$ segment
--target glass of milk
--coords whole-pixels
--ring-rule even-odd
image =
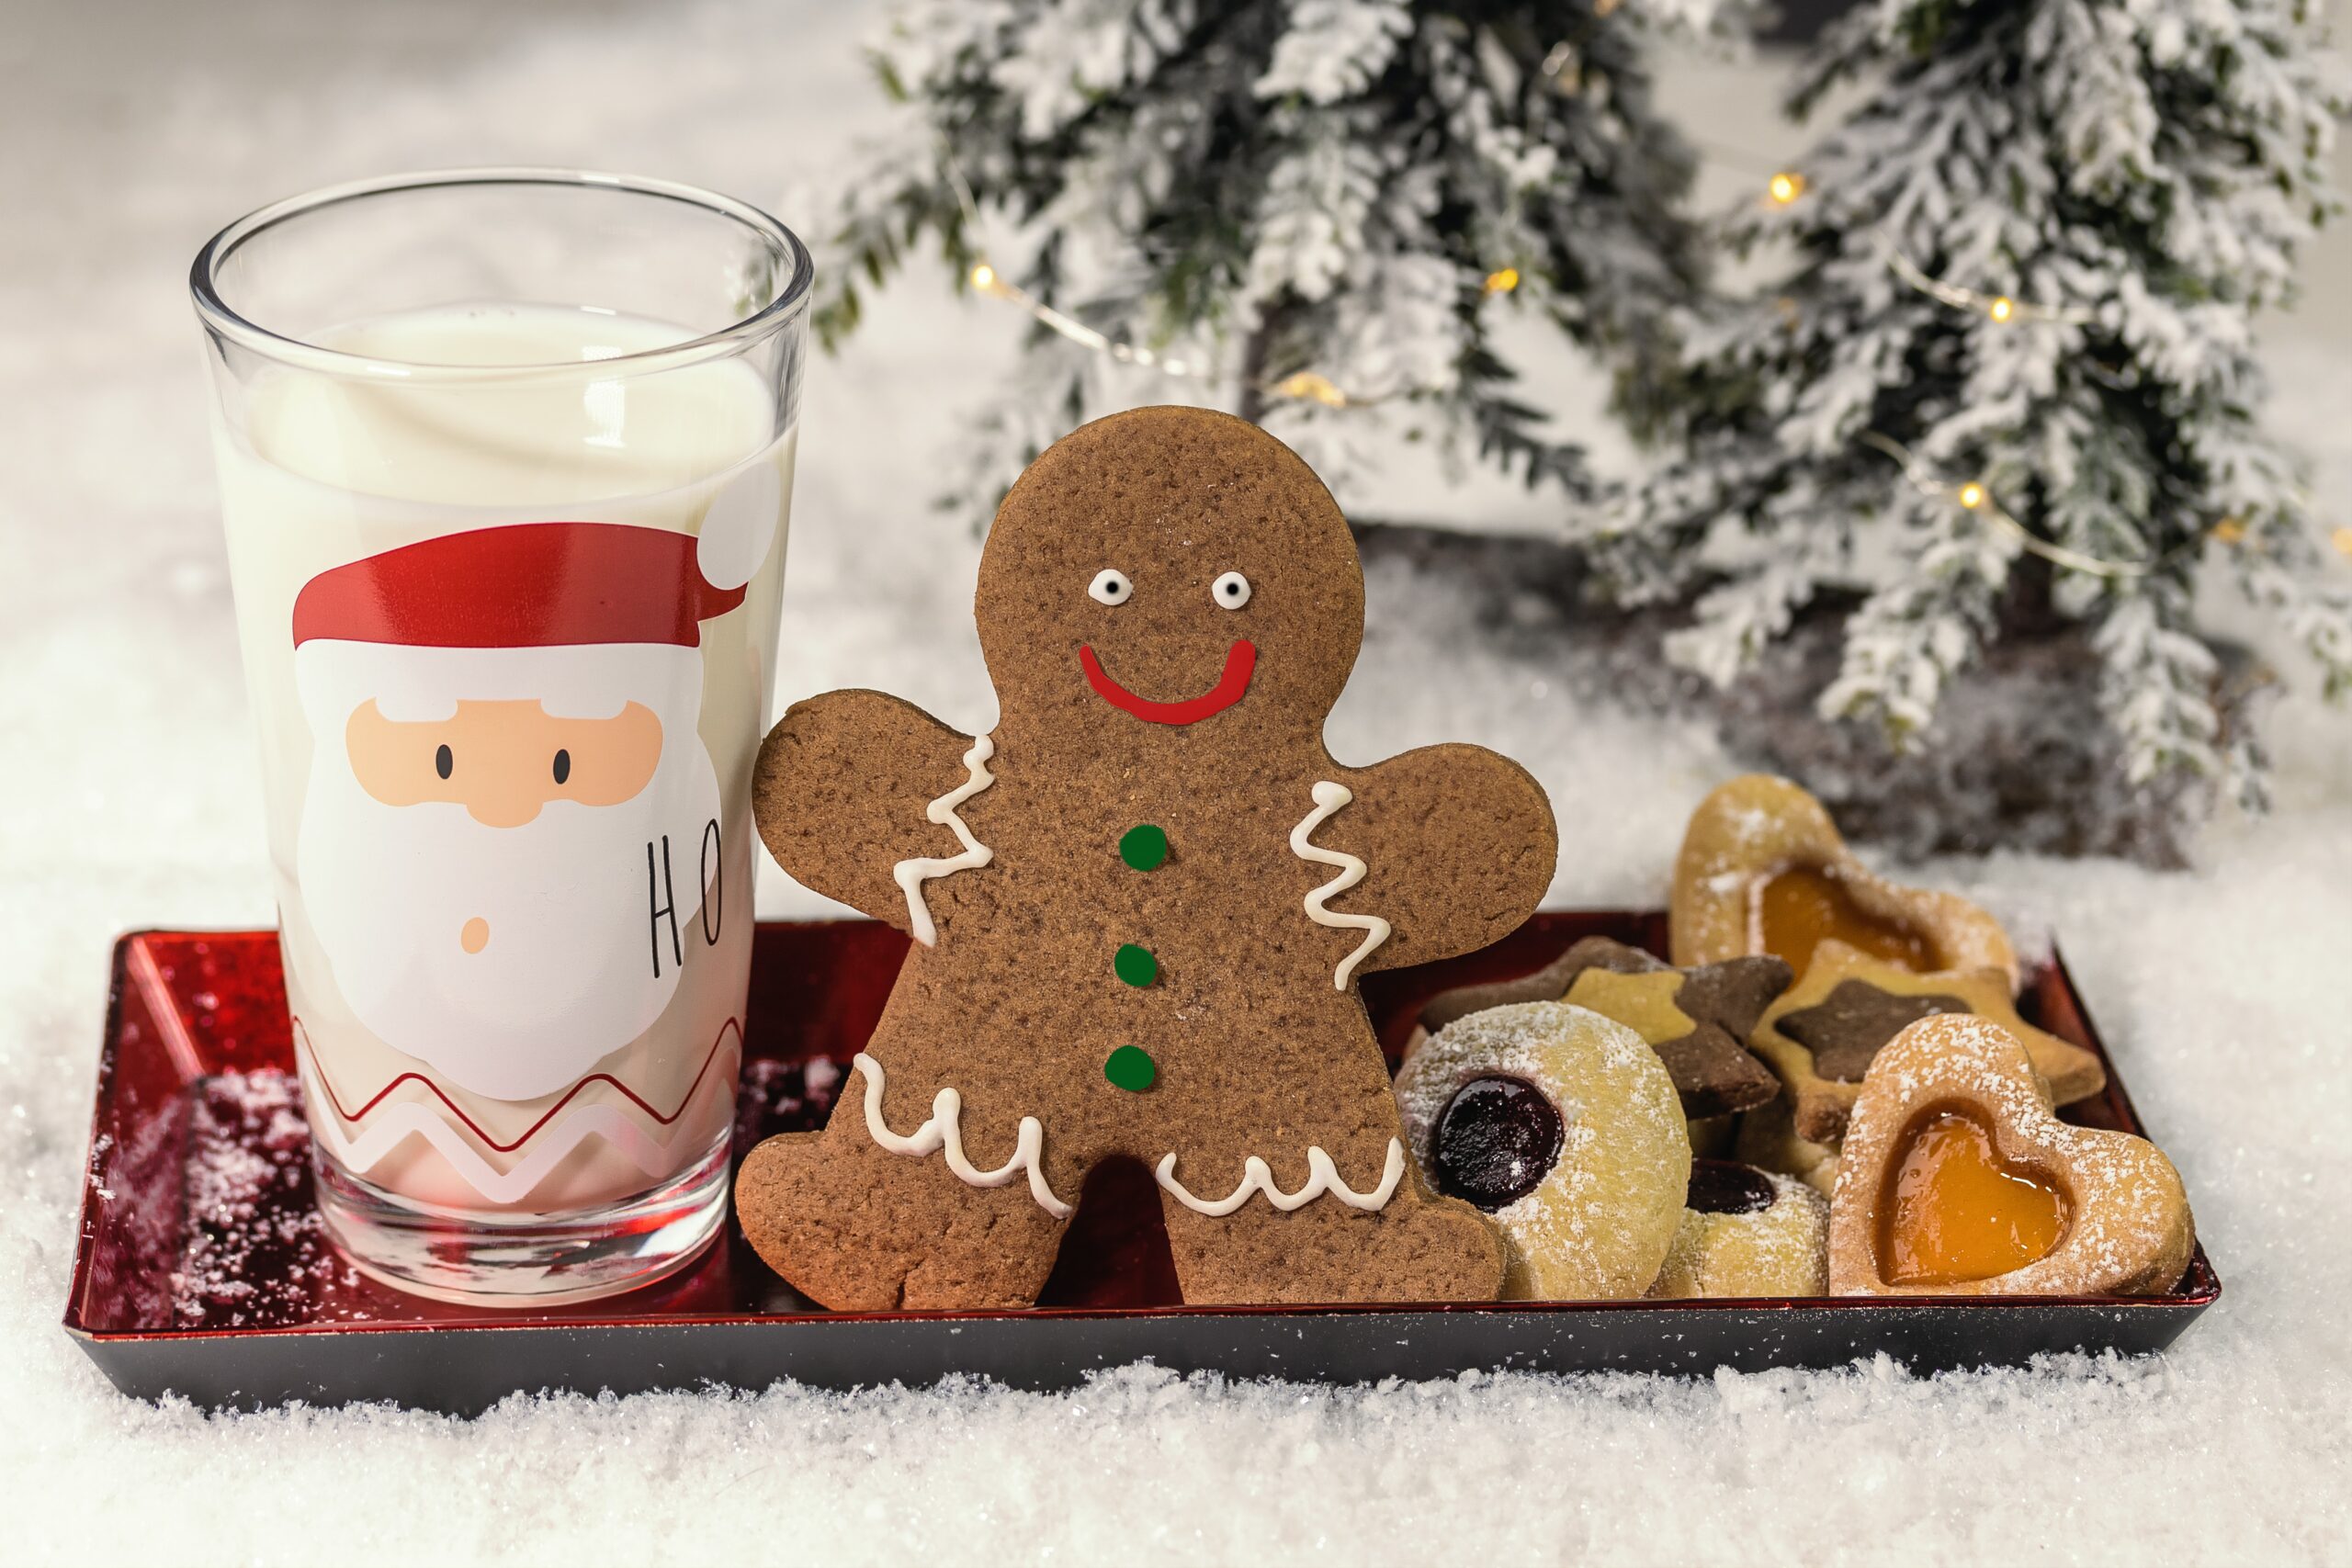
[[[806,249],[774,218],[729,197],[671,183],[562,171],[497,169],[393,177],[330,188],[268,207],[222,230],[196,258],[191,283],[214,394],[217,463],[243,660],[258,730],[288,996],[324,1221],[356,1268],[407,1291],[476,1304],[535,1305],[601,1295],[654,1280],[688,1264],[722,1227],[752,932],[751,780],[773,672],[811,267]]]

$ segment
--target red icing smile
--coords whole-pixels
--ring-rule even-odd
[[[1097,694],[1116,707],[1148,722],[1182,726],[1206,718],[1232,705],[1244,694],[1254,671],[1257,653],[1253,643],[1243,638],[1231,644],[1221,676],[1214,688],[1200,695],[1176,702],[1156,702],[1132,694],[1107,674],[1091,646],[1080,645],[1080,660],[1090,683]]]

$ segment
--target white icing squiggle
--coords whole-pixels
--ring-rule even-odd
[[[1381,1182],[1368,1192],[1357,1192],[1340,1180],[1332,1158],[1318,1145],[1308,1148],[1309,1179],[1295,1193],[1284,1193],[1274,1184],[1268,1163],[1255,1155],[1246,1157],[1244,1179],[1226,1199],[1211,1201],[1197,1198],[1173,1176],[1177,1156],[1172,1151],[1164,1156],[1154,1170],[1159,1183],[1187,1207],[1210,1217],[1226,1217],[1242,1207],[1253,1193],[1262,1191],[1274,1210],[1292,1212],[1327,1192],[1350,1208],[1369,1212],[1383,1209],[1392,1196],[1405,1168],[1405,1156],[1400,1140],[1391,1137]]]
[[[1335,989],[1345,991],[1355,966],[1390,937],[1392,924],[1379,916],[1334,913],[1327,908],[1329,900],[1361,883],[1367,874],[1366,863],[1355,856],[1317,847],[1309,842],[1312,834],[1331,816],[1352,800],[1351,791],[1336,783],[1326,781],[1314,784],[1311,794],[1317,807],[1294,829],[1288,842],[1293,853],[1304,861],[1340,868],[1340,874],[1307,895],[1304,906],[1310,919],[1320,926],[1363,930],[1367,933],[1363,942],[1335,969]]]
[[[865,1112],[868,1133],[877,1146],[898,1155],[922,1157],[943,1150],[950,1171],[968,1185],[988,1189],[1009,1185],[1025,1170],[1030,1192],[1037,1203],[1056,1219],[1067,1219],[1073,1210],[1052,1192],[1042,1171],[1042,1122],[1033,1115],[1020,1120],[1015,1151],[1004,1165],[992,1171],[980,1171],[970,1163],[963,1148],[960,1129],[960,1093],[953,1088],[942,1088],[934,1098],[932,1116],[908,1136],[891,1132],[883,1118],[884,1074],[880,1064],[862,1051],[854,1061],[865,1078]]]
[[[926,946],[936,945],[937,931],[922,893],[922,883],[963,870],[982,868],[991,862],[994,851],[978,841],[957,814],[962,805],[991,785],[994,781],[985,765],[994,753],[992,739],[982,734],[962,758],[968,778],[951,792],[930,802],[925,811],[928,821],[952,828],[964,849],[954,857],[933,858],[914,857],[898,862],[892,874],[908,899],[911,933],[916,941]]]

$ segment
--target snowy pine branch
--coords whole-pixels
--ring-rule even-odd
[[[1680,209],[1693,159],[1653,106],[1645,50],[1659,33],[1730,35],[1745,23],[1752,0],[1434,4],[1422,0],[924,0],[902,9],[874,47],[878,75],[907,110],[904,124],[821,205],[820,330],[830,344],[856,325],[870,287],[933,245],[960,282],[978,261],[1087,328],[1185,365],[1181,378],[1080,364],[1076,345],[1031,333],[1028,367],[984,421],[969,500],[1070,424],[1136,401],[1213,401],[1264,421],[1338,479],[1399,441],[1425,443],[1453,461],[1488,461],[1584,503],[1598,492],[1577,448],[1558,442],[1493,344],[1494,325],[1509,311],[1534,312],[1608,365],[1631,412],[1654,404],[1674,360],[1669,325],[1704,278],[1703,245]],[[978,225],[954,186],[968,186]]]
[[[2338,206],[2328,179],[2335,118],[2352,107],[2343,70],[2298,0],[1880,0],[1834,27],[1796,84],[1791,106],[1804,113],[1840,82],[1874,83],[1803,161],[1804,196],[1729,214],[1721,233],[1736,251],[1790,258],[1758,294],[1702,311],[1684,333],[1668,422],[1679,448],[1595,547],[1638,594],[1701,581],[1712,535],[1726,522],[1758,536],[1770,553],[1706,594],[1671,652],[1714,680],[1727,679],[1790,624],[1790,609],[1824,580],[1864,590],[1822,711],[1871,718],[1905,744],[1932,744],[1936,705],[1989,641],[2056,615],[2090,621],[2099,700],[2137,782],[2188,773],[2258,787],[2259,748],[2224,728],[2216,703],[2221,663],[2190,618],[2188,585],[2200,560],[2225,553],[2247,592],[2311,650],[2332,691],[2352,688],[2352,582],[2312,524],[2296,471],[2257,428],[2263,389],[2250,313],[2289,299],[2299,248]],[[2030,548],[2001,519],[2015,518],[2051,558],[2019,573]],[[1935,298],[1919,277],[1962,291],[1957,300]],[[1902,463],[1865,450],[1890,440]]]

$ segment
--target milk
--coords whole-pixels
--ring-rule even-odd
[[[346,378],[278,367],[258,371],[215,430],[240,642],[262,747],[266,804],[298,1059],[320,1145],[352,1173],[405,1203],[451,1215],[537,1213],[626,1201],[707,1157],[730,1123],[752,931],[750,778],[773,671],[795,433],[775,434],[774,399],[751,366],[726,358],[647,374],[637,369],[455,378],[401,374],[400,367],[594,366],[693,337],[674,325],[601,311],[535,306],[456,306],[375,319],[310,335],[316,344],[379,362],[378,372]],[[494,1056],[531,1017],[433,993],[432,974],[465,974],[438,929],[417,931],[404,897],[386,898],[379,934],[330,952],[312,919],[300,870],[367,856],[364,840],[339,856],[304,852],[302,817],[319,784],[356,777],[337,707],[318,726],[306,715],[290,628],[297,596],[320,573],[442,535],[519,524],[616,524],[696,536],[715,517],[740,534],[748,515],[771,527],[738,606],[699,623],[699,649],[406,649],[312,641],[302,657],[316,665],[326,649],[388,662],[383,692],[359,688],[372,716],[415,724],[421,748],[446,713],[435,671],[485,666],[503,703],[465,709],[473,734],[519,734],[524,715],[559,746],[565,724],[609,718],[593,698],[553,698],[572,667],[643,666],[652,692],[671,671],[686,672],[662,729],[664,759],[717,775],[711,825],[646,818],[656,790],[624,804],[549,778],[530,780],[537,823],[502,835],[471,823],[461,799],[383,807],[382,823],[468,845],[466,866],[436,867],[428,852],[385,885],[414,886],[423,908],[446,872],[483,875],[519,903],[578,916],[581,887],[616,886],[612,951],[639,964],[650,921],[656,981],[635,987],[634,1000],[667,998],[649,1027],[606,1050],[586,1034],[587,1069],[561,1089],[521,1100],[492,1098],[433,1062]],[[413,1001],[447,1013],[448,1033],[401,1050],[362,1018],[337,977],[393,962],[413,944],[427,957]],[[626,871],[575,880],[569,862],[540,889],[531,834],[555,829],[627,859]],[[527,931],[468,920],[463,952],[507,964]],[[572,983],[600,985],[620,962],[592,943]],[[469,778],[429,750],[447,784],[460,796]],[[691,707],[697,652],[700,705],[690,726],[675,721]],[[546,691],[531,683],[532,668],[560,670]],[[560,979],[540,989],[550,1007],[566,998]],[[511,848],[517,871],[494,874]]]

